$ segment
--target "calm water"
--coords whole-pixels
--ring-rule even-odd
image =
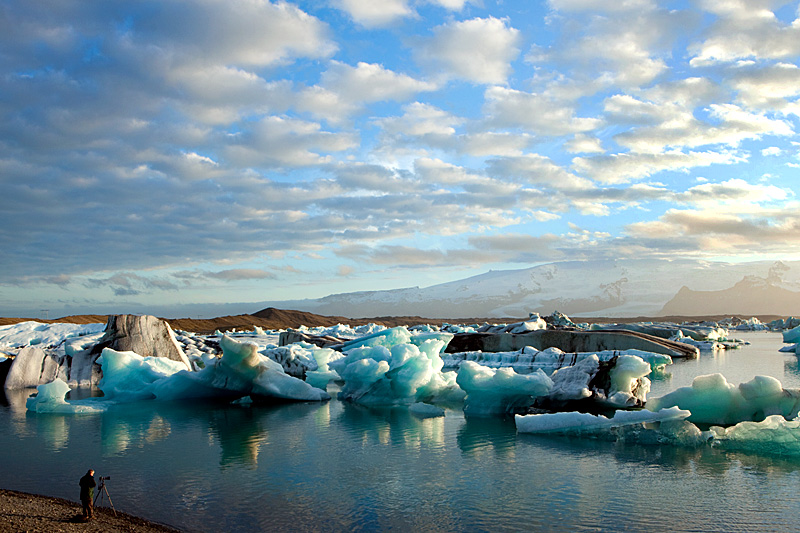
[[[8,406],[0,408],[1,485],[7,488],[78,500],[78,480],[89,467],[111,477],[108,486],[115,508],[191,531],[291,530],[296,531],[423,531],[797,531],[800,506],[800,460],[727,452],[710,448],[691,450],[516,434],[513,421],[466,419],[458,409],[448,410],[445,418],[421,420],[402,409],[370,410],[339,402],[247,408],[209,404],[142,403],[118,407],[102,415],[66,416],[25,413],[24,395],[11,395]],[[678,363],[653,383],[652,397],[691,383],[695,375],[721,371],[734,384],[760,374],[776,376],[787,387],[800,387],[798,357],[776,351],[782,346],[780,334],[752,333],[736,335],[753,343],[743,349]]]

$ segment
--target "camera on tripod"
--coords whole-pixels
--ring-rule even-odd
[[[102,476],[98,478],[101,481],[109,480],[112,478],[109,476]]]

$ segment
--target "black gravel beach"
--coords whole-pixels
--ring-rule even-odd
[[[110,508],[100,507],[95,508],[95,517],[89,522],[81,522],[81,503],[59,498],[54,498],[14,491],[0,489],[0,531],[8,533],[27,532],[56,533],[65,532],[102,533],[115,532],[174,533],[180,530],[163,525],[150,522],[134,516],[118,512],[114,513]]]

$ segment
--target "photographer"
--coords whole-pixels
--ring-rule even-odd
[[[86,521],[90,520],[93,516],[93,503],[94,491],[96,484],[94,477],[94,469],[89,469],[87,473],[80,479],[79,484],[81,488],[80,497],[83,508],[83,519]]]

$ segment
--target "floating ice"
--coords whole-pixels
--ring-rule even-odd
[[[316,370],[311,370],[306,372],[305,381],[311,385],[322,390],[326,390],[327,386],[330,381],[340,380],[340,376],[334,371],[329,368],[330,362],[335,361],[344,357],[343,353],[327,348],[322,349],[316,349],[312,350],[312,354],[315,360],[317,366]]]
[[[441,417],[445,416],[445,411],[440,407],[425,403],[418,402],[409,406],[409,412],[421,418],[428,418]]]
[[[491,352],[475,351],[451,353],[446,353],[442,355],[446,368],[458,368],[465,361],[472,361],[491,368],[509,367],[520,373],[528,373],[540,368],[548,374],[559,368],[567,366],[574,366],[584,359],[595,356],[602,361],[607,361],[623,355],[635,356],[647,362],[652,372],[663,371],[666,365],[672,364],[672,358],[668,355],[633,349],[623,351],[615,350],[607,350],[595,352],[580,352],[566,353],[557,348],[553,347],[540,351],[531,346],[526,346],[520,350],[507,352]]]
[[[782,335],[783,335],[783,343],[796,343],[800,342],[800,326],[797,326],[787,331],[784,331]]]
[[[0,349],[6,349],[21,348],[27,346],[55,347],[62,343],[65,339],[102,332],[106,325],[100,323],[90,324],[76,324],[58,323],[46,324],[33,321],[28,321],[10,325],[0,326]]]
[[[471,361],[465,361],[460,366],[456,381],[466,394],[464,410],[465,414],[476,416],[488,416],[502,414],[511,414],[517,411],[531,406],[536,397],[547,395],[553,387],[553,381],[540,369],[530,374],[517,374],[512,368],[504,368],[494,369],[483,366]]]
[[[161,357],[143,357],[131,351],[118,351],[108,348],[104,348],[98,361],[103,371],[103,377],[97,385],[103,392],[106,399],[125,402],[156,398],[156,390],[160,382],[181,371],[185,371],[186,367],[184,363]]]
[[[446,343],[438,338],[423,339],[426,335],[412,337],[418,344],[391,341],[413,340],[406,328],[394,328],[367,340],[368,344],[349,349],[345,357],[329,363],[329,368],[338,373],[344,383],[338,398],[366,405],[408,405],[419,402],[462,400],[464,394],[459,390],[453,373],[442,373],[443,364],[439,354]]]
[[[658,422],[670,420],[684,420],[690,416],[691,412],[675,407],[671,407],[654,412],[649,410],[628,411],[618,410],[611,419],[601,415],[594,415],[586,413],[572,412],[547,414],[515,415],[516,430],[521,433],[548,434],[584,434],[605,431],[613,427],[635,424]]]
[[[327,393],[297,378],[287,375],[280,364],[259,353],[257,344],[252,342],[240,342],[226,335],[219,341],[224,355],[212,364],[197,372],[182,371],[158,384],[156,394],[159,399],[173,399],[215,396],[246,395],[285,400],[310,401],[323,401],[331,398]]]
[[[715,438],[713,445],[730,450],[740,450],[779,455],[800,455],[800,419],[788,421],[779,415],[772,415],[760,422],[745,421],[728,428],[714,426],[710,428]]]
[[[57,379],[49,383],[38,386],[38,394],[27,399],[26,406],[28,410],[41,413],[84,414],[103,412],[110,404],[95,403],[91,404],[84,402],[80,404],[74,402],[69,404],[65,399],[65,395],[70,391],[70,387],[63,380]]]
[[[573,412],[548,414],[524,415],[516,415],[515,421],[518,432],[523,433],[550,435],[562,435],[595,438],[614,441],[619,440],[641,444],[669,444],[681,446],[697,447],[710,441],[713,437],[710,432],[702,432],[693,424],[686,421],[690,412],[673,407],[653,412],[648,410],[632,411],[617,411],[611,419],[604,416]]]
[[[780,415],[787,419],[796,417],[800,408],[800,389],[785,390],[777,378],[766,376],[756,376],[752,380],[737,386],[728,383],[724,376],[720,374],[697,376],[690,387],[682,387],[661,397],[649,400],[647,407],[652,410],[675,406],[691,411],[690,421],[698,423],[729,425],[744,421],[759,421],[770,415]]]

